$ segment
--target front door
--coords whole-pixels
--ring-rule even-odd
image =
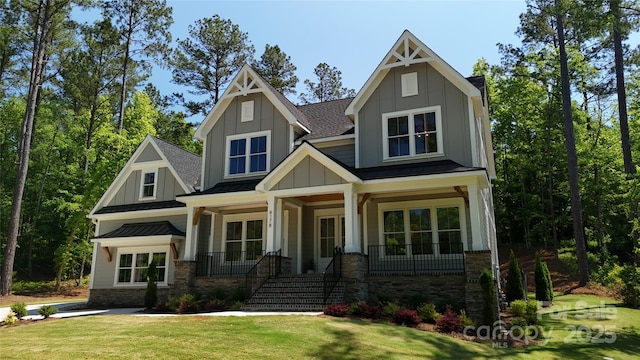
[[[317,262],[318,266],[317,270],[320,274],[324,271],[331,261],[333,256],[335,246],[344,247],[345,236],[344,215],[331,215],[329,216],[319,216],[317,224],[317,242],[318,246],[317,251]]]

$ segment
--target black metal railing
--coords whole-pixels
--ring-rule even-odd
[[[343,249],[340,247],[335,247],[333,253],[333,257],[331,261],[328,265],[323,273],[324,300],[325,305],[329,297],[333,291],[333,290],[342,276],[342,259]]]
[[[266,253],[262,258],[255,263],[255,265],[248,270],[245,275],[245,283],[247,299],[250,299],[261,286],[270,278],[280,275],[282,264],[282,250]]]
[[[256,264],[256,261],[264,255],[264,251],[260,250],[259,252],[253,251],[239,251],[221,252],[199,253],[196,256],[196,276],[204,276],[208,277],[217,276],[238,276],[243,275]]]
[[[444,244],[416,244],[394,245],[374,245],[368,247],[368,274],[408,274],[431,273],[460,273],[464,272],[465,268],[463,249],[463,243],[448,243]]]

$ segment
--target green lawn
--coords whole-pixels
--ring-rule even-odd
[[[554,307],[545,310],[542,326],[549,337],[545,345],[532,345],[519,349],[510,348],[500,349],[494,348],[491,342],[481,343],[459,340],[433,333],[382,323],[308,316],[209,317],[201,316],[162,317],[158,318],[108,315],[45,321],[0,329],[1,358],[15,359],[140,358],[190,359],[203,358],[230,359],[258,358],[271,359],[300,359],[309,358],[332,359],[433,359],[483,359],[504,358],[527,359],[601,359],[606,356],[616,359],[630,359],[640,353],[640,311],[616,307],[615,315],[609,314],[608,319],[587,318],[600,304],[600,299],[592,296],[569,295],[557,297]],[[593,331],[588,343],[585,335],[571,334],[571,325],[583,330],[597,325],[615,327],[616,339],[610,343],[604,342],[605,338],[597,338]],[[581,309],[582,305],[591,306],[589,310]],[[576,340],[568,344],[563,340]],[[583,315],[587,319],[575,319]]]

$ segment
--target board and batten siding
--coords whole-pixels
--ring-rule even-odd
[[[177,195],[181,195],[185,193],[179,183],[167,167],[157,169],[156,198],[153,200],[140,200],[140,191],[142,170],[136,170],[132,172],[109,203],[109,206],[117,205],[134,204],[152,201],[166,201],[175,200]]]
[[[370,167],[391,164],[432,161],[449,159],[466,166],[473,166],[470,132],[468,97],[454,85],[427,63],[422,63],[404,67],[392,68],[359,111],[358,115],[359,147],[359,167]],[[408,110],[441,105],[442,129],[437,130],[443,132],[443,148],[444,156],[399,160],[383,161],[383,134],[382,115],[386,113]],[[418,78],[418,95],[402,97],[401,74],[417,72]]]
[[[318,148],[320,151],[329,156],[330,156],[348,166],[355,167],[355,144],[347,144],[345,145],[331,146]]]
[[[347,182],[334,172],[323,165],[316,160],[308,156],[307,156],[302,160],[285,176],[274,186],[272,190],[280,190],[289,189],[342,184]]]
[[[259,93],[235,98],[227,108],[206,136],[206,149],[204,169],[204,189],[210,188],[224,179],[226,151],[226,136],[251,133],[270,130],[271,136],[269,153],[270,159],[270,170],[278,164],[289,154],[290,144],[289,134],[291,130],[287,121],[284,117],[263,94]],[[242,103],[246,101],[254,101],[254,120],[245,122],[240,122]],[[250,179],[256,177],[246,176],[240,179]],[[262,174],[257,177],[265,176]]]

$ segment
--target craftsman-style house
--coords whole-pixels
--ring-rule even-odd
[[[478,276],[483,267],[491,269],[497,279],[498,269],[491,181],[495,177],[486,91],[483,77],[465,78],[407,30],[391,48],[354,98],[296,106],[275,90],[248,65],[241,69],[195,133],[204,145],[203,158],[148,135],[89,215],[96,225],[89,303],[130,305],[143,303],[147,267],[155,258],[159,269],[158,286],[161,297],[193,291],[246,287],[247,309],[320,309],[325,302],[410,296],[419,292],[431,301],[448,300],[466,306],[470,315],[480,310]]]

